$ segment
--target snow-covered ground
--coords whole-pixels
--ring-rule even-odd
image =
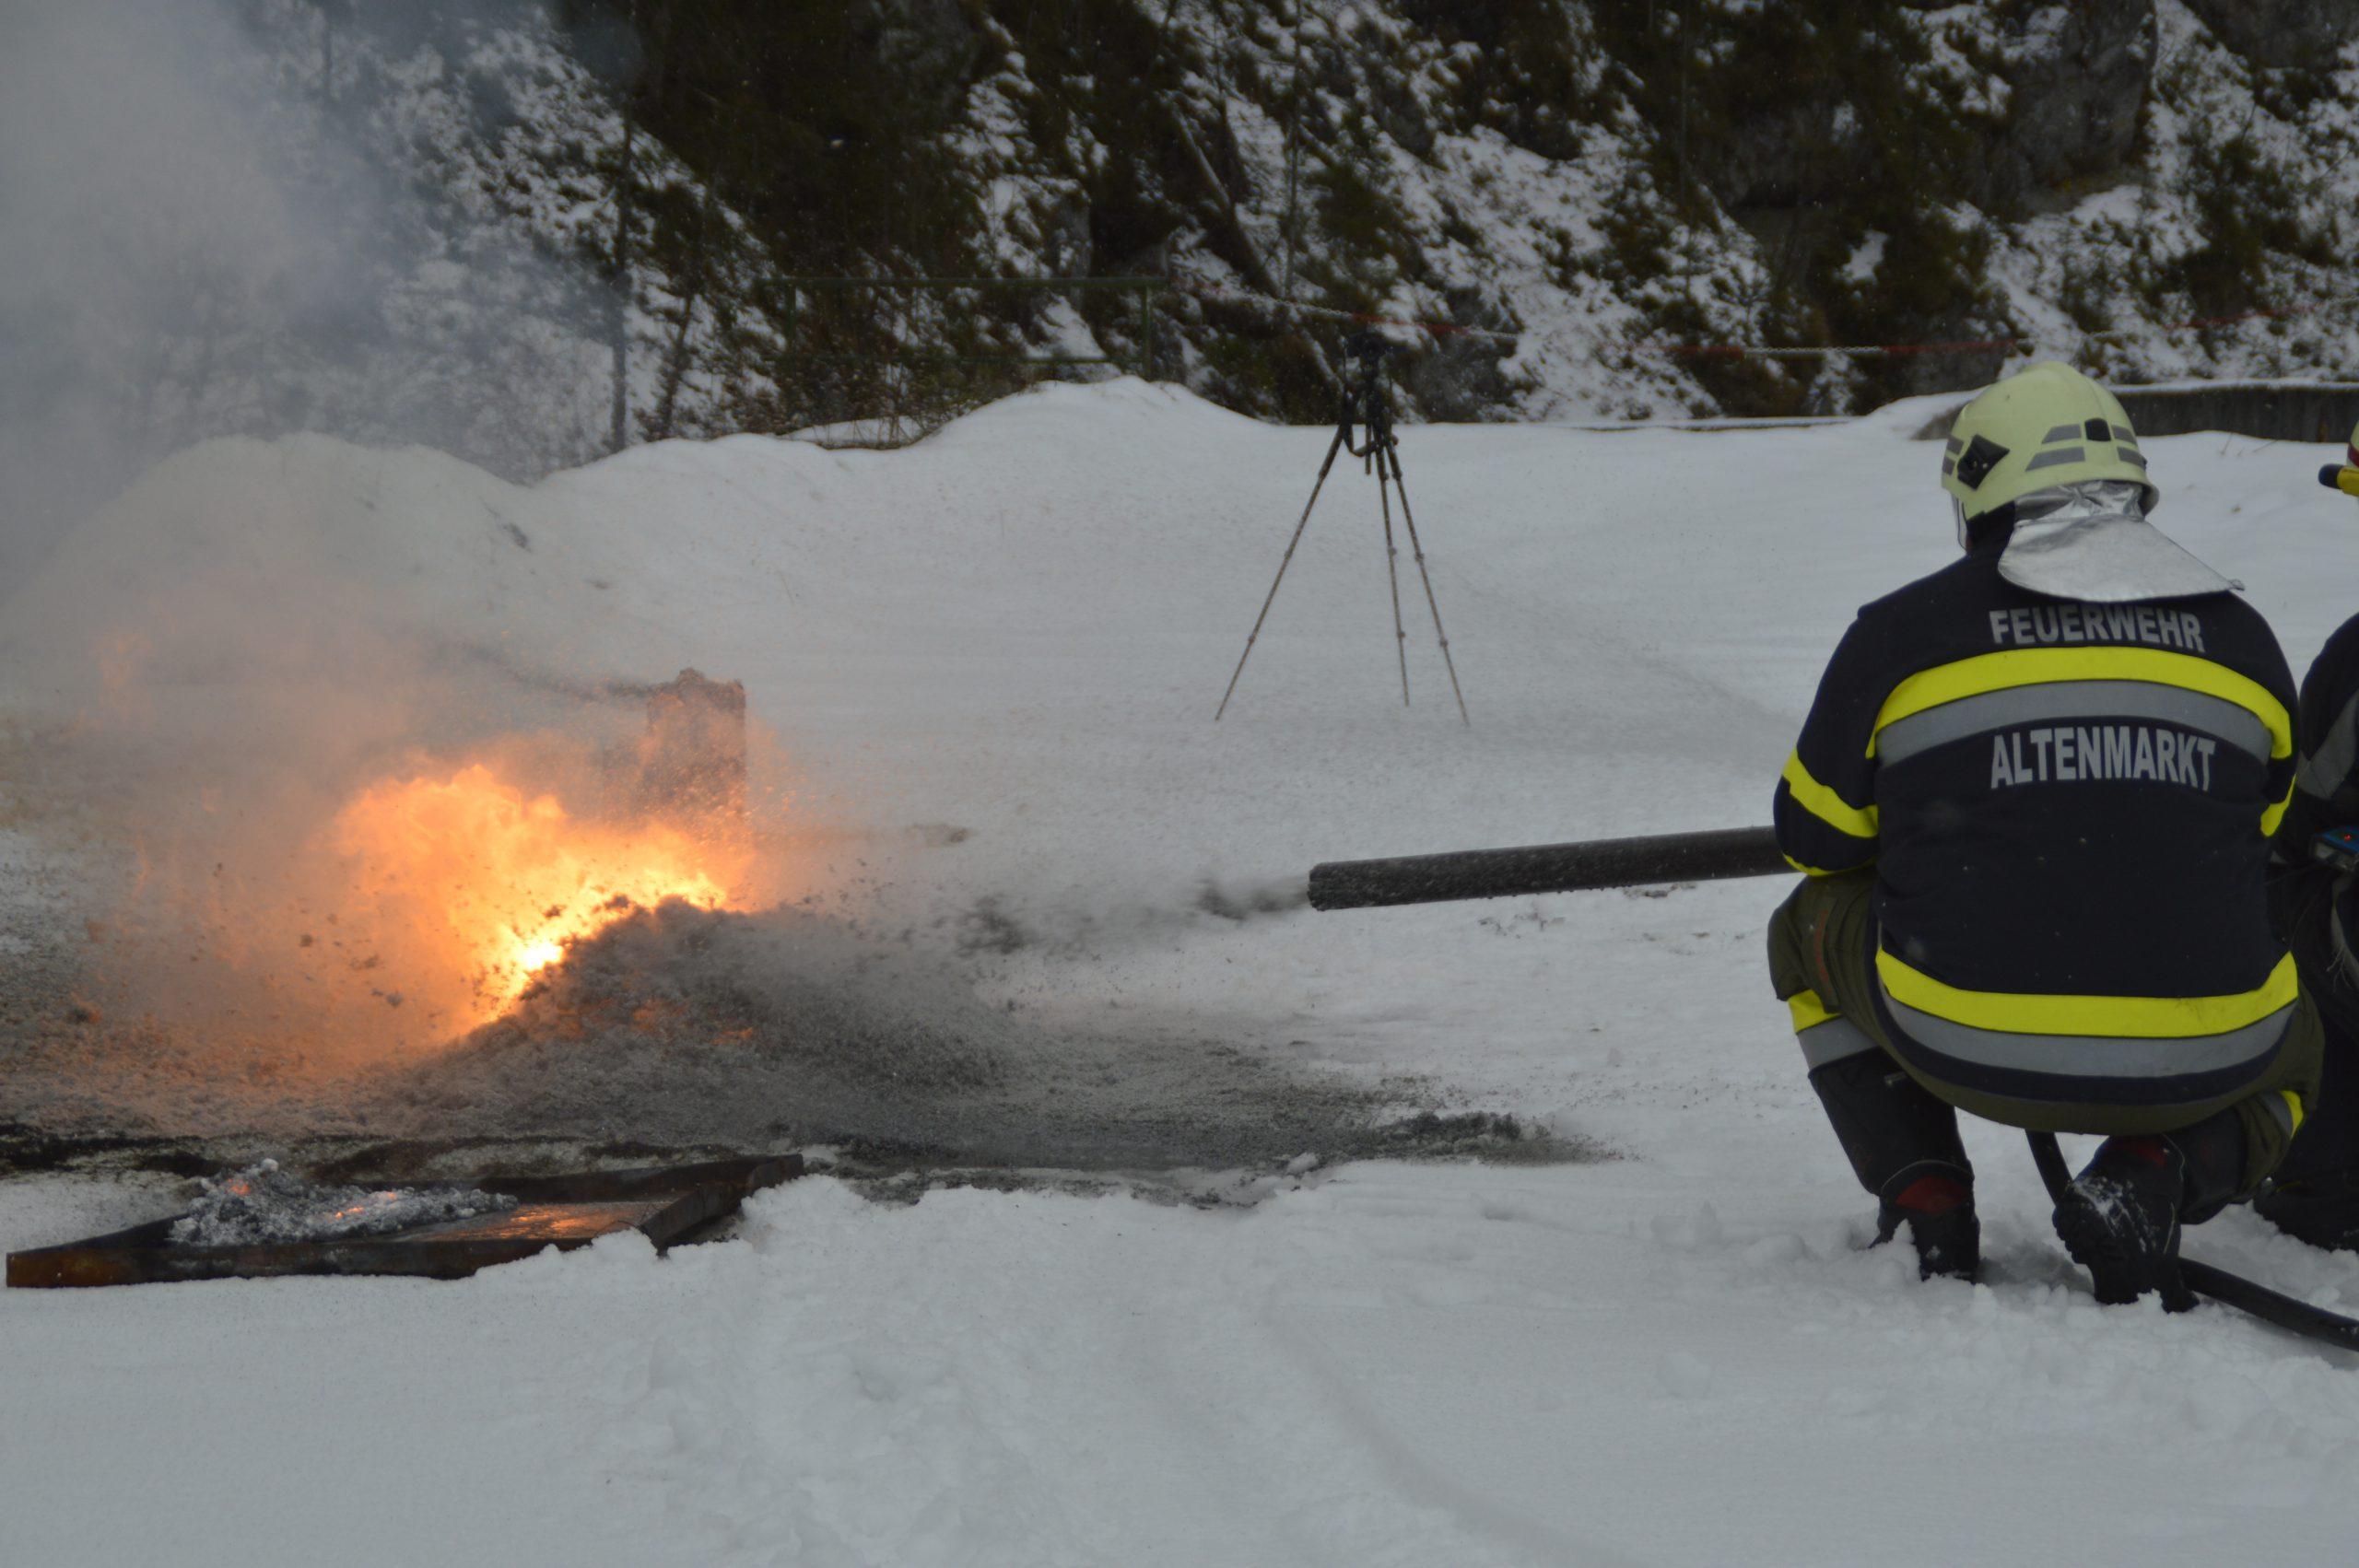
[[[315,439],[187,452],[76,540],[0,614],[0,719],[38,738],[66,707],[205,762],[221,681],[299,646],[306,689],[358,689],[391,646],[480,649],[553,688],[697,668],[743,679],[795,810],[874,847],[819,890],[872,922],[990,905],[1017,940],[969,977],[979,997],[1063,1023],[1190,1024],[1289,1073],[1397,1089],[1404,1101],[1508,1111],[1608,1157],[1554,1164],[1343,1163],[1244,1173],[1217,1208],[1053,1190],[941,1190],[893,1206],[819,1176],[756,1198],[737,1238],[659,1258],[631,1237],[446,1284],[303,1281],[0,1295],[0,1562],[1339,1564],[2336,1561],[2359,1517],[2359,1366],[2225,1313],[2097,1308],[2060,1255],[2019,1138],[1977,1128],[1990,1281],[1920,1284],[1903,1249],[1861,1250],[1869,1208],[1823,1124],[1759,959],[1774,882],[1236,921],[1199,908],[1198,889],[1276,885],[1322,859],[1755,823],[1823,660],[1857,603],[1947,560],[1953,543],[1919,406],[1833,427],[1699,432],[1421,427],[1406,435],[1408,480],[1474,724],[1460,726],[1410,578],[1412,708],[1402,708],[1372,486],[1353,469],[1332,478],[1226,720],[1210,718],[1323,451],[1327,432],[1258,427],[1178,393],[1121,383],[1017,397],[892,455],[746,438],[645,448],[522,491],[428,453],[370,453]],[[2249,588],[2299,667],[2348,611],[2355,517],[2312,478],[2325,450],[2204,435],[2150,441],[2166,528]],[[0,815],[0,939],[36,942],[75,856],[102,861],[110,823],[41,800]],[[51,1176],[0,1185],[0,1246],[44,1245],[165,1211],[169,1187]],[[2188,1250],[2342,1310],[2359,1309],[2359,1271],[2237,1212],[2195,1232]],[[323,779],[424,723],[406,704],[317,746]],[[30,649],[112,649],[88,683]],[[155,611],[201,579],[241,607]],[[968,828],[955,845],[896,848],[916,823]],[[123,652],[114,621],[145,615],[147,646]]]

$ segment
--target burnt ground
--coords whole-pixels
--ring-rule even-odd
[[[345,1072],[288,1071],[179,1040],[150,1021],[113,1022],[89,1004],[68,942],[0,1018],[0,1170],[143,1169],[196,1176],[269,1153],[323,1180],[377,1181],[652,1164],[794,1148],[827,1150],[838,1170],[891,1191],[950,1183],[1142,1186],[1201,1198],[1219,1186],[1206,1173],[1265,1172],[1358,1158],[1585,1159],[1598,1152],[1504,1116],[1453,1107],[1444,1087],[1420,1081],[1349,1082],[1256,1036],[1250,1021],[1123,1013],[1120,1029],[1082,1027],[1018,1004],[986,1000],[958,952],[872,934],[842,919],[793,908],[744,916],[675,905],[636,914],[583,945],[503,1019],[420,1059]]]

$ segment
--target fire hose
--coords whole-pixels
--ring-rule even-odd
[[[2290,1332],[2347,1350],[2359,1351],[2359,1321],[2293,1298],[2212,1265],[2183,1258],[2178,1261],[2181,1281],[2189,1290]],[[2060,1199],[2071,1175],[2053,1133],[2026,1133],[2035,1163],[2051,1198]]]
[[[1323,910],[1449,901],[1777,874],[1793,870],[1777,848],[1773,829],[1765,826],[1319,864],[1309,874],[1309,899],[1313,907]]]
[[[1779,874],[1793,870],[1776,848],[1774,830],[1766,826],[1324,863],[1313,867],[1309,878],[1309,902],[1322,911]],[[2359,1352],[2359,1321],[2295,1299],[2212,1266],[2182,1258],[2180,1277],[2189,1290],[2290,1332],[2342,1349]],[[2027,1133],[2034,1161],[2051,1198],[2060,1198],[2071,1175],[2053,1133]],[[2349,492],[2359,496],[2359,469],[2345,469],[2353,477]]]

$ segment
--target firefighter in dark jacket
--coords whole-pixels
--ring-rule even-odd
[[[1775,991],[1789,1005],[1812,1081],[1860,1181],[1878,1199],[1880,1240],[1908,1223],[1923,1275],[1976,1275],[1979,1231],[1956,1110],[2031,1130],[2103,1134],[2105,1141],[2055,1209],[2057,1231],[2109,1304],[2157,1291],[2173,1310],[2192,1305],[2177,1270],[2178,1230],[2252,1194],[2279,1164],[2317,1092],[2320,1027],[2268,915],[2267,859],[2294,772],[2293,681],[2271,629],[2223,579],[2146,522],[2158,496],[2124,410],[2108,392],[2068,367],[2050,362],[1995,383],[1960,412],[1942,462],[1965,558],[1862,608],[1835,652],[1774,801],[1779,847],[1806,878],[1774,916],[1768,944]]]
[[[2294,797],[2280,832],[2271,890],[2282,933],[2295,955],[2305,989],[2315,999],[2325,1026],[2326,1047],[2319,1097],[2301,1140],[2274,1176],[2274,1189],[2256,1200],[2254,1208],[2287,1233],[2323,1247],[2359,1250],[2359,955],[2353,944],[2359,933],[2359,617],[2353,617],[2330,638],[2303,681],[2296,722],[2299,759]],[[2348,462],[2321,471],[2320,483],[2359,496],[2359,430],[2354,430]]]

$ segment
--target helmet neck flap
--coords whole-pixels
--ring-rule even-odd
[[[2047,596],[2091,603],[2117,603],[2191,597],[2230,591],[2240,586],[2210,568],[2145,521],[2142,486],[2116,480],[2094,480],[2062,486],[2023,497],[1995,513],[1959,522],[1961,544],[1970,548],[2003,540],[1997,569],[2010,583]]]

